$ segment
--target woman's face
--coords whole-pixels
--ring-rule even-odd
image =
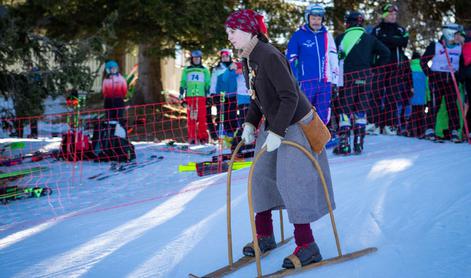
[[[248,44],[252,38],[252,34],[247,32],[242,31],[238,29],[226,28],[226,32],[228,36],[228,39],[233,46],[237,49],[244,49]]]

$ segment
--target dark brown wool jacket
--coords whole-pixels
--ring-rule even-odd
[[[299,121],[310,112],[311,105],[305,95],[299,88],[284,55],[280,51],[270,44],[257,40],[256,44],[251,52],[243,60],[243,65],[244,75],[248,89],[250,89],[250,83],[255,91],[255,99],[252,98],[246,120],[257,128],[263,115],[266,121],[266,128],[284,138],[287,128],[291,125]],[[251,78],[249,78],[249,70],[252,70]]]

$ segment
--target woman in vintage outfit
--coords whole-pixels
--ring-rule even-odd
[[[325,149],[319,154],[312,151],[309,143],[299,123],[308,124],[314,117],[312,106],[299,88],[284,55],[268,42],[267,31],[261,15],[251,10],[239,10],[232,13],[225,22],[228,39],[234,47],[240,51],[243,63],[243,69],[247,86],[253,95],[243,128],[242,138],[248,144],[255,142],[255,130],[260,124],[256,145],[256,153],[266,146],[267,151],[255,165],[253,183],[253,195],[254,209],[256,213],[255,220],[258,241],[262,254],[277,247],[274,237],[271,211],[281,207],[286,208],[290,222],[294,224],[294,238],[297,246],[293,254],[304,265],[322,260],[318,247],[314,239],[310,224],[328,213],[328,206],[324,196],[323,188],[319,174],[315,171],[309,158],[295,148],[281,143],[283,139],[293,141],[309,150],[318,161],[325,177],[333,208],[335,208],[329,166]],[[255,256],[252,242],[244,246],[243,253],[247,256]],[[283,268],[294,268],[294,263],[291,256],[283,260]]]

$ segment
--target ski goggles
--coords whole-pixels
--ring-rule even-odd
[[[387,4],[383,9],[383,17],[387,17],[389,14],[389,13],[394,12],[398,13],[399,11],[399,9],[397,5],[389,4]]]
[[[394,12],[399,12],[399,9],[397,5],[389,4],[388,4],[383,8],[383,12],[391,12],[396,11]]]

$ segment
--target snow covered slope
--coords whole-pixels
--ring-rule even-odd
[[[86,178],[102,170],[91,162],[83,162],[83,178],[72,184],[58,184],[50,198],[31,199],[12,202],[7,206],[0,206],[0,277],[186,277],[189,272],[201,275],[227,264],[226,233],[226,174],[198,178],[195,173],[178,173],[178,164],[203,160],[208,157],[195,155],[160,153],[166,157],[163,161],[135,171],[128,175],[120,175],[98,182]],[[466,144],[437,144],[410,138],[378,136],[367,138],[365,152],[362,156],[336,157],[329,155],[337,207],[335,215],[343,253],[374,246],[379,248],[378,252],[346,263],[320,268],[295,277],[465,277],[471,273],[471,183],[470,179],[471,147]],[[246,189],[248,168],[233,173],[233,234],[234,258],[239,259],[244,244],[251,240]],[[328,216],[311,225],[324,258],[336,256],[336,247]],[[280,268],[283,258],[294,250],[295,246],[292,241],[262,260],[263,273],[270,273]],[[136,145],[140,160],[155,153],[151,144]],[[256,266],[252,265],[235,273],[231,277],[256,277]],[[276,237],[279,241],[278,216],[274,213]],[[285,234],[292,235],[292,225],[285,222]],[[50,167],[64,167],[60,161]]]

